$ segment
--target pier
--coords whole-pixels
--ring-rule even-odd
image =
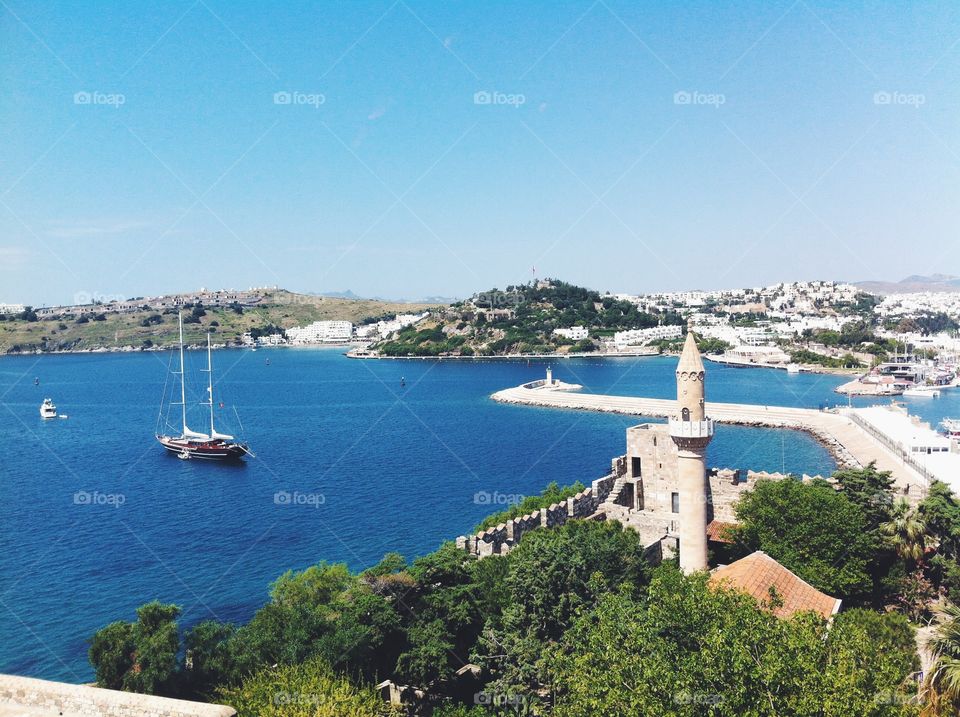
[[[919,500],[926,492],[931,479],[912,466],[890,442],[864,429],[854,418],[856,409],[837,409],[833,411],[765,405],[706,402],[706,413],[717,422],[745,426],[794,429],[808,432],[831,452],[840,467],[864,466],[874,461],[879,470],[890,471],[898,489],[912,501]],[[675,400],[543,390],[520,386],[495,392],[490,398],[501,403],[612,413],[642,417],[671,417],[677,412]]]

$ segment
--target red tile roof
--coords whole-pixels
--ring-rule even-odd
[[[707,537],[709,541],[714,542],[727,543],[729,544],[733,542],[726,534],[727,529],[735,527],[736,523],[725,522],[716,520],[712,520],[707,527]]]
[[[841,601],[817,590],[762,551],[757,551],[729,565],[716,568],[709,579],[712,585],[723,585],[746,593],[770,607],[772,587],[783,604],[771,609],[777,617],[789,617],[798,612],[813,610],[828,619],[840,609]]]

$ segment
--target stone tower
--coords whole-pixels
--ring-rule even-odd
[[[714,433],[714,423],[705,414],[704,366],[694,337],[691,322],[676,371],[678,414],[669,420],[669,432],[678,449],[679,463],[678,483],[679,503],[679,560],[681,569],[686,573],[707,569],[707,500],[705,451]]]

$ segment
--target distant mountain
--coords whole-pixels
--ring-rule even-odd
[[[316,293],[307,292],[307,295],[361,301],[375,301],[402,304],[450,304],[456,302],[458,299],[448,297],[436,296],[431,296],[415,298],[402,298],[375,296],[371,297],[360,296],[356,294],[349,289],[341,291],[332,291]]]
[[[928,276],[920,275],[911,275],[897,282],[877,281],[871,281],[855,282],[855,286],[867,292],[880,295],[921,292],[960,292],[960,277],[944,274],[936,273]]]
[[[417,298],[388,298],[377,296],[372,298],[378,301],[388,301],[394,303],[437,304],[451,304],[459,301],[459,299],[450,297],[438,296],[429,296]]]
[[[354,300],[359,300],[365,298],[357,295],[349,289],[342,291],[323,292],[316,295],[331,298],[338,298]]]

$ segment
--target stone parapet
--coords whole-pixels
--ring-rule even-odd
[[[616,478],[616,471],[591,482],[591,486],[559,503],[555,503],[538,511],[512,519],[474,535],[457,537],[456,544],[458,548],[478,557],[506,554],[517,545],[524,534],[541,527],[551,528],[565,524],[568,520],[579,519],[587,519],[593,516],[610,493]],[[624,473],[626,469],[626,461],[620,461]],[[618,464],[618,460],[614,459],[614,469]]]
[[[32,717],[62,716],[67,717],[234,717],[237,713],[232,707],[132,693],[10,675],[0,675],[0,714],[25,715]]]

